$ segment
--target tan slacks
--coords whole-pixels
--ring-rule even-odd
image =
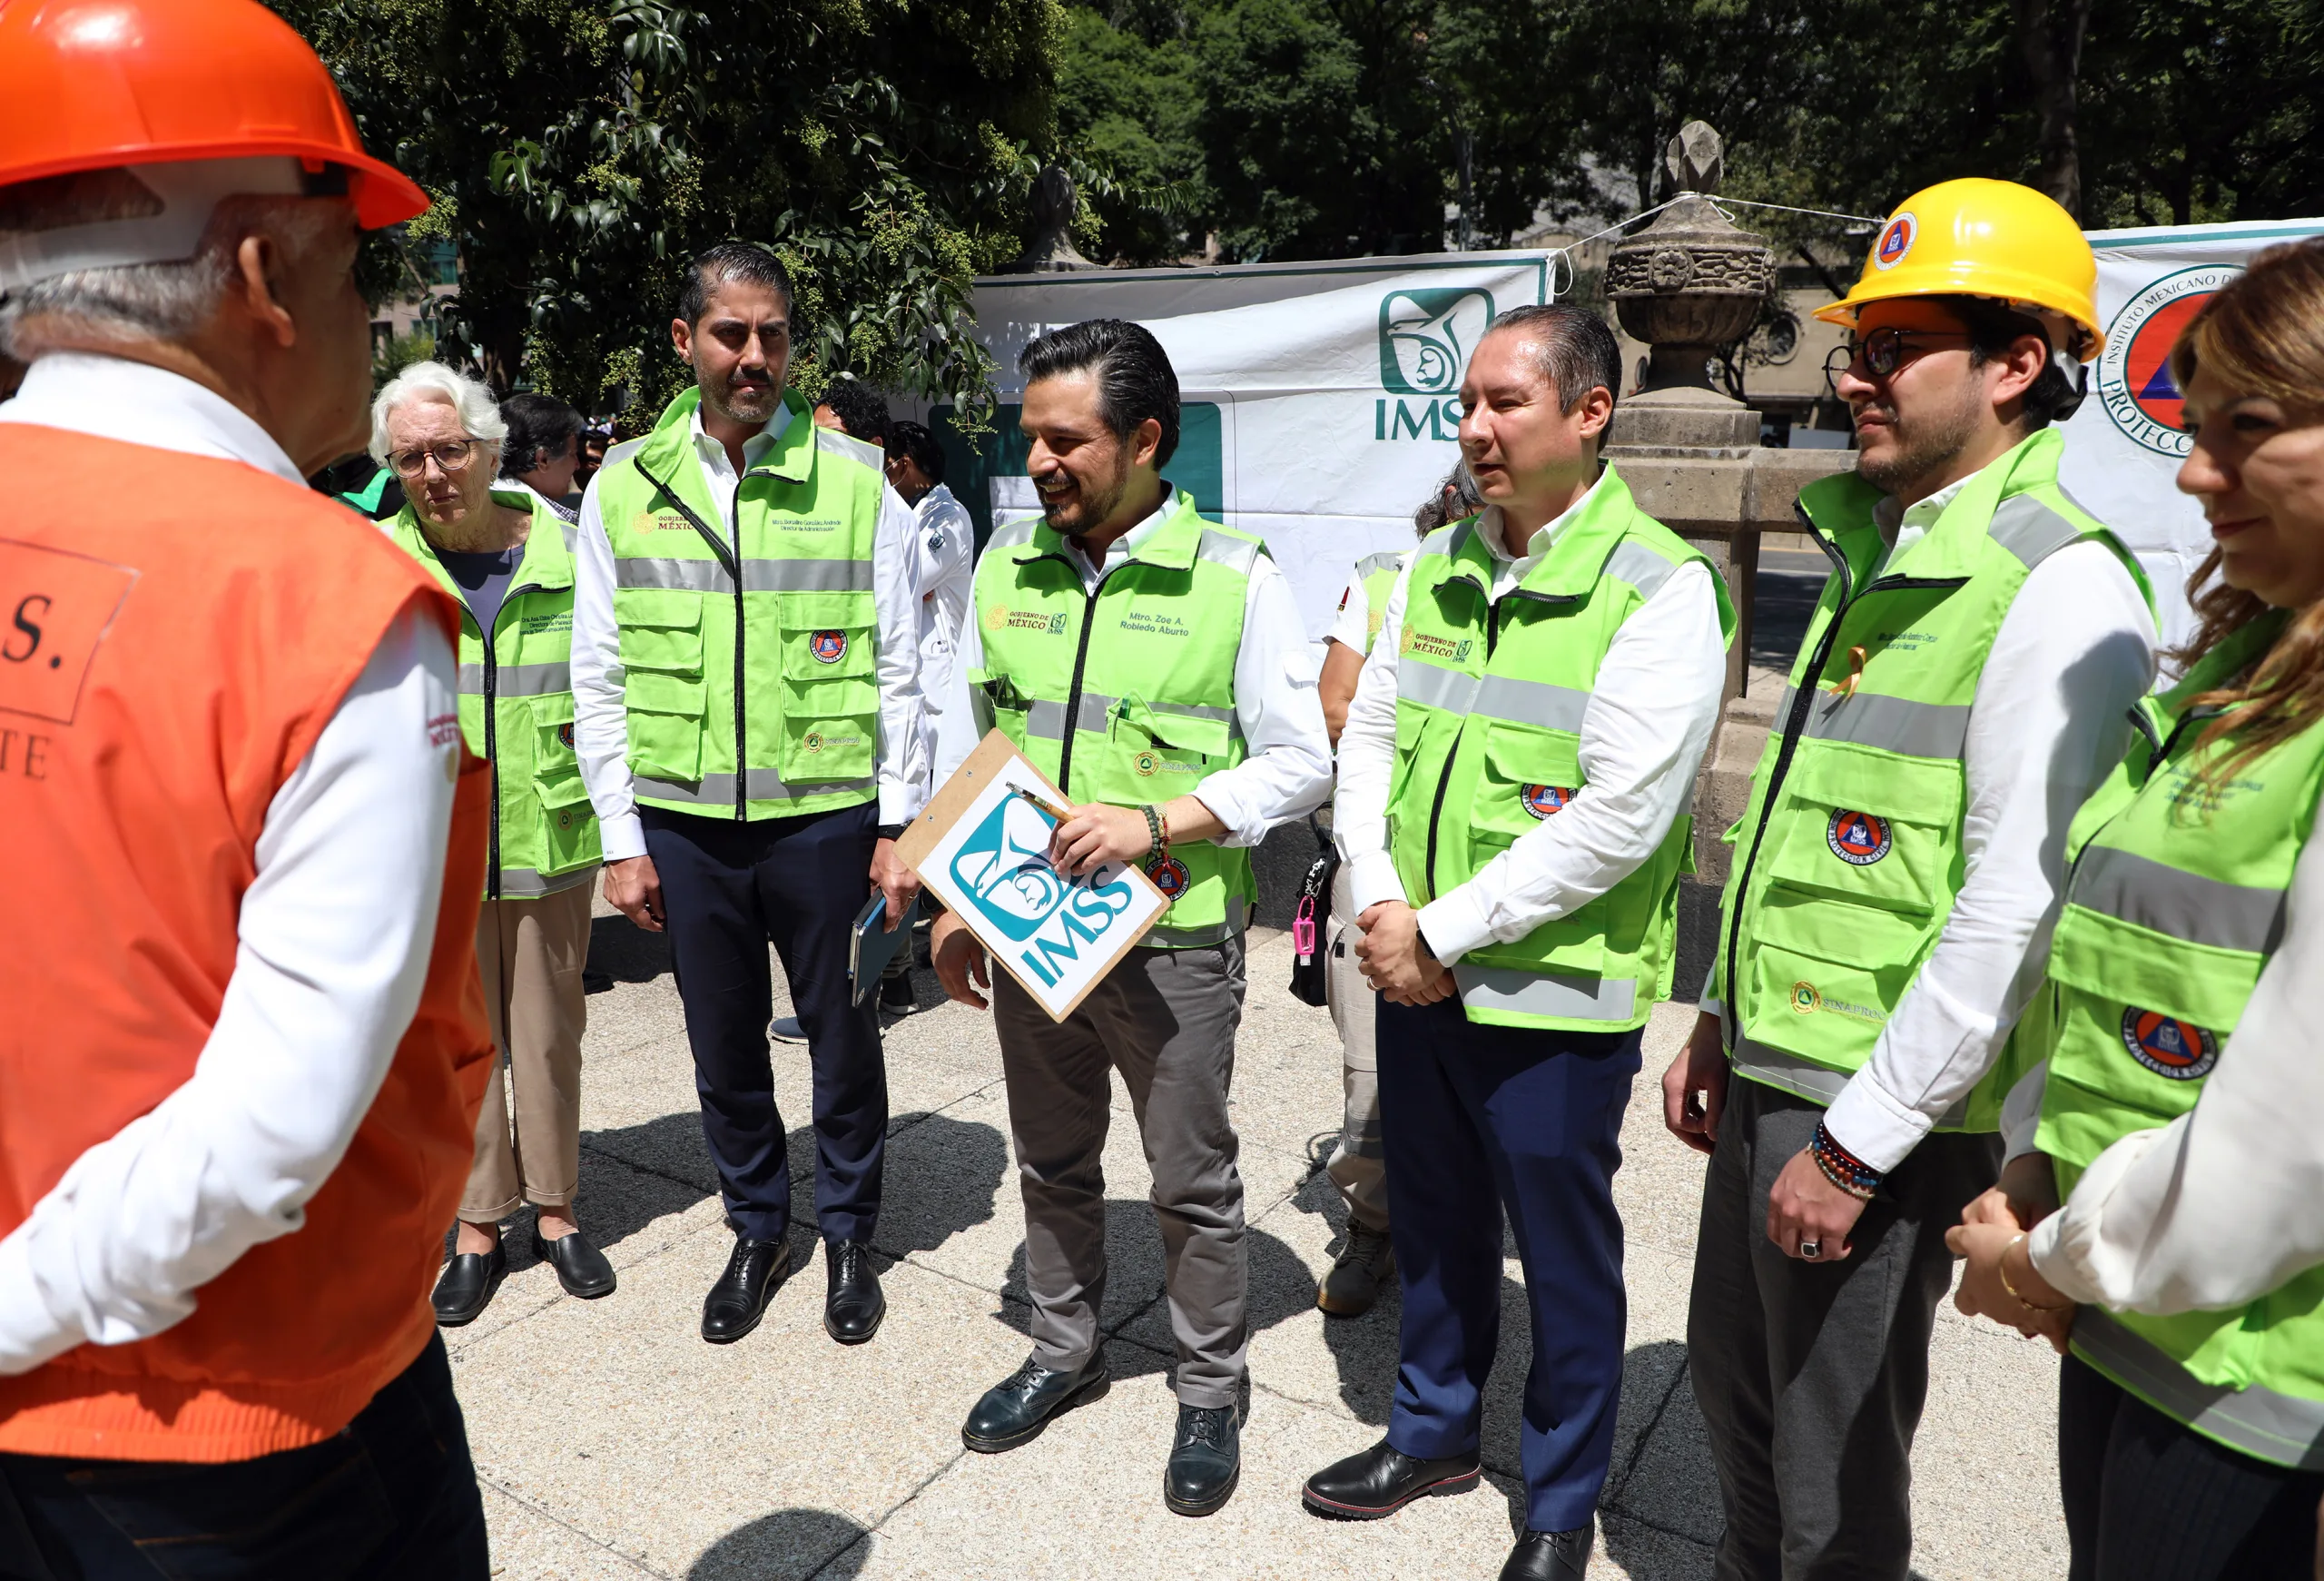
[[[458,1217],[469,1223],[493,1226],[527,1202],[542,1207],[568,1208],[577,1193],[581,1045],[586,1015],[583,972],[590,935],[592,881],[546,896],[484,901],[478,921],[476,947],[497,1053],[478,1124],[474,1161]],[[513,1128],[507,1091],[513,1086]]]
[[[1338,1143],[1326,1171],[1339,1189],[1354,1220],[1373,1230],[1386,1230],[1389,1221],[1384,1157],[1382,1136],[1374,1030],[1377,994],[1361,971],[1354,948],[1364,935],[1351,914],[1350,872],[1344,864],[1334,878],[1326,965],[1328,1006],[1343,1044],[1344,1124]]]

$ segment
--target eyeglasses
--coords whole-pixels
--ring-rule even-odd
[[[1828,353],[1824,365],[1827,380],[1836,382],[1837,374],[1861,361],[1867,372],[1879,380],[1890,377],[1909,361],[1925,354],[1929,347],[1907,348],[1910,341],[1968,341],[1972,337],[1965,331],[1925,331],[1890,328],[1877,330],[1861,339],[1852,338]]]
[[[471,461],[478,440],[469,440],[426,448],[394,452],[389,457],[389,465],[396,473],[405,478],[417,478],[422,474],[428,460],[432,459],[442,472],[448,474],[464,469]]]

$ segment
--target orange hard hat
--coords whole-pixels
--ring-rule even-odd
[[[318,174],[325,164],[343,170],[360,225],[371,229],[411,219],[429,206],[427,194],[397,169],[367,154],[326,65],[293,27],[254,0],[0,0],[0,187],[80,171],[271,156],[294,156]]]

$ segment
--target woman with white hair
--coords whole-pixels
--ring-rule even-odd
[[[438,1322],[451,1327],[474,1320],[507,1270],[497,1225],[528,1201],[537,1210],[533,1248],[571,1295],[592,1299],[615,1289],[613,1267],[580,1231],[573,1213],[578,1181],[578,1086],[586,1006],[582,976],[590,928],[590,884],[601,861],[598,832],[574,748],[568,666],[574,578],[567,528],[541,497],[517,486],[495,487],[507,426],[484,384],[432,361],[407,367],[373,401],[370,454],[402,480],[408,504],[387,526],[397,543],[463,601],[458,719],[469,749],[491,762],[495,796],[487,874],[476,944],[498,1058],[477,1125],[474,1162],[459,1209],[455,1250],[432,1295]]]

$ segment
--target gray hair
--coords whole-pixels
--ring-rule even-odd
[[[491,392],[484,383],[438,361],[425,361],[409,365],[381,390],[372,404],[369,455],[385,467],[390,449],[387,428],[392,411],[416,400],[439,400],[454,407],[466,435],[490,447],[496,465],[508,430]]]
[[[192,258],[172,262],[85,268],[50,276],[0,297],[0,350],[27,363],[47,351],[76,346],[87,340],[182,340],[196,331],[213,313],[237,277],[236,252],[244,237],[262,230],[293,257],[302,256],[349,212],[345,201],[236,194],[218,201]],[[61,188],[54,194],[23,195],[10,205],[9,226],[32,232],[85,220],[85,204]]]

